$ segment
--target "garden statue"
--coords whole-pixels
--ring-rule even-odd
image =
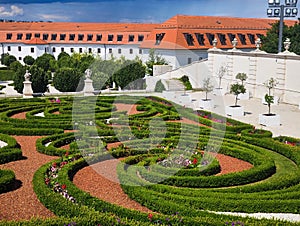
[[[92,71],[90,69],[86,69],[85,72],[86,77],[85,75],[86,79],[90,79],[91,77]]]
[[[31,74],[30,74],[28,70],[26,70],[26,72],[24,76],[25,80],[25,81],[29,81],[30,79]]]

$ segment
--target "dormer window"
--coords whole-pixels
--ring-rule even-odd
[[[101,34],[97,34],[96,39],[97,41],[101,41],[102,39],[102,35]]]
[[[66,34],[60,34],[60,40],[65,40],[66,36]]]
[[[134,40],[134,35],[129,35],[128,40],[129,42],[133,42]]]
[[[43,34],[43,40],[48,40],[49,35],[47,34]]]
[[[83,41],[84,38],[84,34],[78,34],[78,41]]]
[[[123,35],[117,35],[117,41],[120,42],[123,40]]]
[[[6,36],[6,38],[7,40],[11,40],[12,38],[12,33],[8,33]]]
[[[52,34],[51,36],[51,40],[56,40],[57,36],[57,34]]]
[[[218,37],[220,41],[220,42],[222,45],[226,45],[226,38],[225,34],[218,33]]]
[[[75,39],[75,34],[69,34],[69,39],[70,41],[74,41]]]
[[[194,40],[192,34],[187,33],[183,33],[186,41],[189,47],[190,46],[194,46]]]
[[[156,41],[155,45],[160,45],[160,44],[164,37],[165,33],[158,33],[160,34],[156,34]]]
[[[241,42],[241,44],[246,45],[246,39],[244,34],[239,33],[238,36]]]
[[[27,33],[26,36],[26,40],[30,40],[32,36],[32,34],[31,33]]]
[[[206,33],[206,35],[209,41],[210,45],[213,45],[213,41],[215,37],[215,35],[210,33]]]
[[[249,39],[251,44],[255,44],[255,36],[253,34],[249,34],[249,32],[247,35]]]
[[[22,40],[23,34],[22,33],[18,33],[17,36],[17,40]]]
[[[113,35],[109,34],[111,35],[108,35],[108,41],[113,41]]]
[[[92,34],[88,34],[87,37],[87,41],[92,41],[93,37],[93,35]]]
[[[36,38],[40,38],[40,33],[35,33],[34,36]]]
[[[235,37],[236,39],[235,34],[229,33],[228,33],[228,36],[231,43],[234,39]]]
[[[138,35],[138,41],[141,42],[144,40],[144,35]]]
[[[204,35],[199,33],[195,33],[197,40],[199,44],[199,45],[204,46],[205,45],[204,40],[205,42],[204,37]]]

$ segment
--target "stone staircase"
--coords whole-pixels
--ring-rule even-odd
[[[167,86],[168,86],[167,90],[172,91],[184,91],[185,89],[185,87],[181,81],[177,79],[169,79],[171,80],[166,80]]]

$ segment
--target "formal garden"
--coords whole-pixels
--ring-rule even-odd
[[[1,99],[0,118],[0,139],[2,143],[0,151],[0,220],[0,225],[206,225],[298,225],[291,222],[224,215],[217,212],[269,213],[299,214],[300,210],[299,192],[300,172],[300,140],[292,137],[272,137],[272,133],[235,120],[200,110],[194,111],[158,97],[150,96],[141,97],[125,95],[121,96],[101,95],[91,97],[73,96],[46,97],[23,99]]]

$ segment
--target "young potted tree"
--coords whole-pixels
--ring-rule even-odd
[[[273,90],[273,95],[272,94],[272,90],[276,87],[279,82],[275,79],[272,77],[264,83],[264,86],[267,87],[268,91],[268,96],[273,96],[273,101],[272,104],[278,105],[279,100],[278,96],[274,96],[274,92]],[[262,99],[262,103],[266,105],[268,104],[265,100],[265,95]]]
[[[239,73],[236,75],[236,79],[241,81],[241,83],[244,87],[244,83],[247,79],[248,78],[246,73]],[[248,93],[247,89],[245,93],[241,93],[238,95],[238,99],[241,100],[249,100],[250,96],[249,91]]]
[[[238,102],[238,96],[239,94],[243,94],[247,91],[246,90],[243,84],[235,83],[230,86],[230,93],[235,95],[235,104],[230,106],[227,106],[226,109],[226,114],[232,116],[243,116],[244,114],[244,107],[237,104]]]
[[[266,114],[259,114],[259,124],[267,126],[280,126],[280,115],[272,113],[271,112],[271,104],[275,103],[274,102],[274,97],[270,95],[270,91],[269,93],[265,94],[265,102],[267,103],[268,107],[268,113]]]
[[[218,96],[222,96],[225,95],[225,91],[221,86],[221,84],[222,80],[226,73],[227,69],[227,67],[225,66],[221,66],[218,71],[217,74],[218,82],[218,86],[216,89],[215,87],[214,94]]]
[[[202,89],[205,93],[205,97],[204,99],[200,99],[199,106],[199,107],[203,109],[208,110],[212,109],[214,106],[213,100],[208,98],[208,93],[212,92],[214,87],[214,85],[212,83],[210,78],[207,78],[203,79],[203,85]]]

